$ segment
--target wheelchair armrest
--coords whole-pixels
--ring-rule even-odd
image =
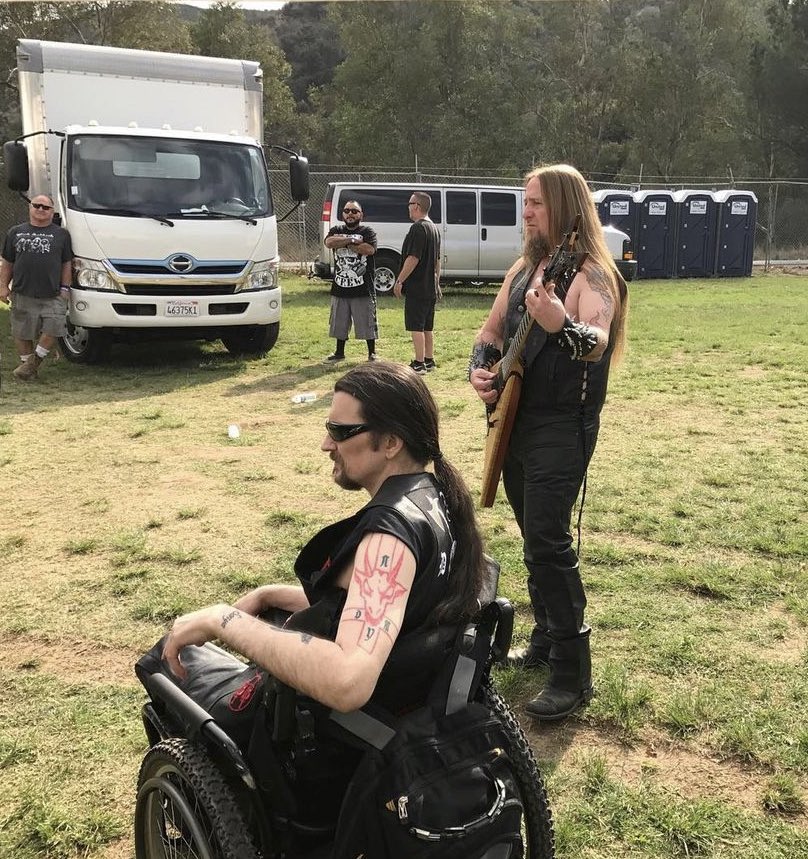
[[[224,754],[239,776],[250,789],[256,789],[255,781],[236,743],[226,734],[209,713],[166,677],[159,673],[148,676],[145,680],[146,687],[152,698],[161,701],[180,723],[188,738],[192,740],[199,736],[208,744],[212,745]]]
[[[498,597],[494,604],[498,609],[498,618],[492,646],[492,661],[496,663],[506,661],[511,646],[514,624],[514,610],[512,605],[505,597]]]

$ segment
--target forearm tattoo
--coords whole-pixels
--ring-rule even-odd
[[[502,358],[502,352],[492,343],[487,342],[474,344],[470,358],[468,368],[468,378],[470,379],[471,373],[476,369],[484,369],[488,370]]]
[[[221,628],[223,629],[234,619],[242,617],[240,610],[234,609],[230,612],[222,615]]]
[[[598,345],[598,335],[594,328],[580,322],[575,322],[567,316],[563,326],[557,335],[557,341],[561,349],[571,354],[572,360],[582,360],[592,352]]]

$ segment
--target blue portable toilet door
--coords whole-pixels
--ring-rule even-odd
[[[708,277],[712,275],[715,256],[715,216],[716,206],[712,193],[708,190],[683,190],[674,193],[674,200],[677,207],[676,275],[680,277]]]
[[[636,208],[632,192],[624,189],[602,189],[593,193],[593,197],[601,224],[610,225],[628,234],[633,244],[636,240],[637,227],[636,222]]]
[[[634,245],[638,264],[638,278],[669,278],[675,275],[675,210],[673,193],[663,189],[636,192],[634,196],[638,211],[638,235]]]
[[[715,265],[714,269],[716,276],[750,276],[752,271],[757,210],[757,198],[753,192],[742,190],[726,190],[715,193],[717,208],[717,236]]]

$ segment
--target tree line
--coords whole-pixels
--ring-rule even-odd
[[[162,2],[122,2],[4,3],[0,8],[0,53],[6,69],[14,69],[17,38],[35,38],[258,60],[264,69],[266,141],[300,149],[319,164],[406,167],[415,163],[459,171],[502,171],[512,176],[542,162],[569,161],[598,181],[677,181],[737,178],[808,178],[808,0],[497,0],[289,3],[277,12],[245,11],[225,1],[204,9]],[[0,96],[0,132],[6,140],[21,133],[14,78],[3,75]]]

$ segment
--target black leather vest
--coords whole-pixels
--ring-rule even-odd
[[[524,353],[525,372],[518,414],[529,412],[551,418],[566,414],[593,417],[599,414],[605,401],[610,361],[613,348],[611,341],[603,356],[597,362],[574,360],[558,344],[557,339],[535,323],[528,336]],[[506,318],[506,329],[508,341],[513,337],[526,311],[524,299],[528,278],[534,269],[525,267],[513,277],[509,296]],[[567,295],[559,293],[559,297],[563,302]]]
[[[287,626],[308,631],[331,638],[335,637],[347,591],[334,585],[334,579],[352,557],[365,534],[377,530],[395,535],[407,544],[416,559],[416,571],[400,634],[423,627],[436,605],[443,600],[448,590],[454,546],[454,540],[444,501],[437,483],[430,473],[390,476],[371,500],[354,515],[324,528],[302,549],[295,563],[295,571],[311,604],[310,608],[294,614]]]

